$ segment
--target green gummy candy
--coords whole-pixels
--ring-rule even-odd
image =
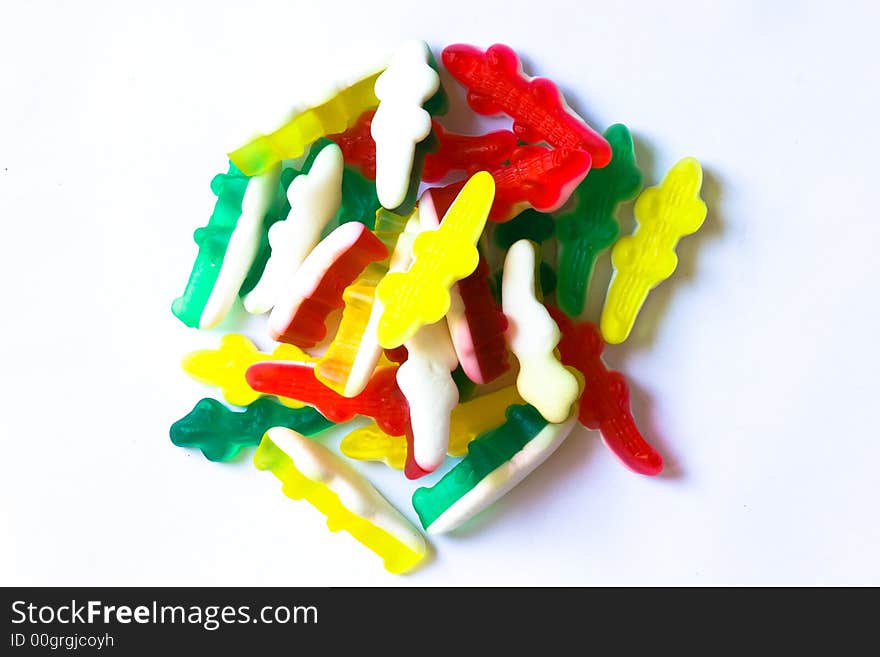
[[[197,329],[201,316],[218,276],[230,238],[242,212],[242,200],[250,178],[245,176],[230,161],[228,173],[216,175],[211,182],[211,190],[217,197],[214,209],[207,225],[199,228],[194,233],[194,240],[200,249],[193,265],[184,293],[172,303],[172,313],[186,325]]]
[[[343,171],[342,184],[342,199],[339,212],[337,214],[337,223],[341,224],[354,221],[364,224],[368,228],[372,230],[375,224],[376,211],[381,207],[377,195],[375,182],[368,179],[354,168],[346,166]]]
[[[503,249],[507,249],[521,239],[528,239],[539,244],[550,238],[554,234],[555,223],[552,215],[535,210],[530,208],[522,212],[510,221],[498,224],[494,227],[494,239],[496,244]]]
[[[212,461],[226,461],[236,456],[242,447],[258,445],[262,437],[269,428],[283,426],[308,436],[314,435],[335,425],[312,407],[290,408],[268,398],[261,397],[241,411],[233,411],[217,400],[203,397],[195,406],[192,411],[172,425],[169,432],[172,443],[181,447],[198,447],[206,458]]]
[[[615,242],[619,232],[619,226],[615,216],[619,203],[635,198],[642,186],[642,176],[636,162],[632,137],[627,127],[621,124],[614,124],[603,134],[612,147],[612,160],[605,168],[592,169],[574,192],[577,201],[575,209],[557,219],[556,230],[560,247],[557,296],[558,305],[568,316],[577,317],[583,312],[588,285],[597,255]]]
[[[273,224],[287,217],[291,208],[287,195],[287,191],[293,179],[302,173],[294,168],[285,168],[281,174],[281,181],[280,192],[272,206],[264,219],[261,238],[257,253],[239,292],[239,296],[243,297],[251,291],[260,280],[271,253],[271,248],[268,238],[268,232]]]
[[[433,487],[417,489],[413,495],[412,502],[424,528],[428,528],[441,515],[492,472],[509,460],[520,451],[547,426],[547,422],[535,408],[529,405],[513,405],[506,410],[506,422],[498,427],[483,433],[468,445],[468,454]]]
[[[475,389],[476,385],[465,373],[461,366],[458,366],[451,374],[453,381],[458,389],[459,397],[459,403],[465,402],[471,398]]]

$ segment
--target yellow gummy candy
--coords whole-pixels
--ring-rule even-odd
[[[365,359],[371,362],[370,372],[358,373],[358,380],[352,389],[349,385],[355,363],[363,349],[370,349],[364,338],[373,309],[376,289],[381,279],[387,274],[391,257],[399,237],[410,219],[380,208],[376,214],[375,233],[388,249],[389,257],[384,261],[371,263],[343,293],[344,309],[336,335],[315,367],[315,375],[321,382],[343,396],[353,396],[362,391],[376,364],[368,354]]]
[[[413,247],[414,262],[406,272],[393,272],[384,277],[377,287],[377,295],[384,308],[378,327],[379,344],[385,348],[395,348],[410,339],[421,326],[439,321],[450,309],[450,287],[457,281],[470,275],[477,267],[479,256],[476,244],[483,230],[495,193],[494,178],[487,172],[483,171],[471,176],[447,212],[438,228],[422,232],[415,240]]]
[[[633,235],[621,238],[613,247],[612,260],[615,270],[607,295],[601,318],[601,332],[606,342],[614,344],[623,342],[629,334],[639,311],[651,289],[671,275],[677,266],[676,245],[681,237],[693,233],[701,227],[708,209],[699,196],[702,180],[702,170],[697,159],[689,157],[681,160],[671,168],[659,186],[646,189],[637,199],[633,210],[639,225]]]
[[[497,427],[505,422],[505,412],[509,406],[524,403],[515,386],[509,386],[483,396],[475,398],[460,404],[451,412],[449,443],[447,451],[449,456],[459,457],[466,455],[468,444],[481,434]],[[359,460],[381,461],[390,467],[400,470],[404,468],[407,451],[405,436],[391,436],[382,431],[374,422],[364,427],[353,430],[341,442],[340,449],[346,456]]]
[[[374,487],[340,458],[321,445],[283,427],[274,427],[265,434],[254,455],[254,465],[261,470],[269,470],[283,483],[282,492],[294,500],[304,499],[326,516],[329,531],[344,530],[383,559],[385,568],[392,573],[403,573],[417,566],[426,557],[427,549],[423,536],[379,494]]]
[[[370,461],[381,461],[393,469],[402,470],[405,464],[407,452],[407,445],[405,436],[391,436],[383,431],[374,423],[355,429],[345,436],[339,445],[342,453],[352,459]]]
[[[182,367],[189,375],[200,382],[219,387],[226,401],[237,406],[247,406],[263,395],[250,388],[245,377],[246,370],[252,365],[258,362],[273,360],[312,362],[316,360],[293,345],[281,344],[271,354],[261,353],[247,337],[237,334],[228,334],[222,337],[219,349],[194,351],[183,358]],[[279,397],[280,402],[292,408],[301,408],[303,404],[295,400]]]
[[[378,106],[379,101],[373,90],[379,71],[342,90],[325,102],[298,114],[272,133],[258,137],[240,148],[228,154],[229,159],[247,176],[260,175],[283,160],[299,157],[307,146],[324,136],[343,132],[352,126],[362,113]]]

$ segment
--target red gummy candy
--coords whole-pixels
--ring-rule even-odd
[[[474,359],[462,359],[461,364],[467,376],[476,383],[483,384],[493,381],[510,368],[509,358],[505,335],[508,323],[493,297],[489,283],[489,267],[484,257],[480,256],[477,268],[472,274],[458,282],[458,289],[464,308],[464,313],[475,357]]]
[[[433,124],[433,131],[439,143],[439,149],[435,152],[426,155],[422,171],[422,180],[428,182],[437,181],[453,170],[464,170],[471,173],[496,167],[508,159],[517,146],[517,139],[515,134],[507,130],[502,130],[476,136],[451,133],[445,131],[436,120]]]
[[[384,432],[393,436],[403,435],[410,430],[409,411],[408,404],[396,381],[397,366],[378,369],[363,391],[355,397],[343,397],[317,379],[312,365],[294,362],[264,361],[253,365],[246,370],[246,381],[255,391],[293,399],[313,406],[329,420],[339,423],[348,421],[359,415],[370,416]]]
[[[564,148],[552,149],[541,146],[520,146],[512,152],[509,165],[498,167],[489,171],[495,181],[496,187],[494,202],[488,219],[496,224],[511,220],[522,209],[520,204],[527,203],[540,212],[553,212],[566,202],[574,190],[587,174],[591,165],[590,155],[586,151]],[[463,181],[430,190],[439,216],[449,207],[464,185]]]
[[[502,112],[514,119],[513,130],[521,140],[531,143],[543,141],[555,147],[585,150],[592,155],[594,167],[602,168],[610,162],[612,153],[609,143],[568,108],[555,84],[547,78],[530,78],[523,74],[518,56],[510,47],[497,43],[484,52],[471,45],[457,44],[446,47],[442,54],[442,61],[452,76],[468,89],[467,100],[471,108],[479,114],[494,115]]]
[[[608,370],[601,358],[605,344],[597,327],[589,322],[575,323],[555,307],[548,306],[548,310],[558,325],[562,336],[558,346],[564,364],[575,368],[583,374],[585,386],[580,401],[579,420],[587,428],[600,431],[604,442],[625,465],[637,473],[653,476],[659,474],[663,467],[663,458],[644,438],[639,431],[631,414],[628,387],[625,379],[621,373]]]
[[[342,250],[335,254],[335,258],[321,274],[318,280],[306,282],[314,285],[309,294],[301,299],[290,314],[279,315],[278,323],[286,323],[285,327],[279,327],[274,320],[278,306],[270,317],[269,324],[270,333],[275,340],[295,345],[301,348],[310,348],[321,342],[326,336],[326,319],[333,310],[344,307],[343,292],[357,277],[369,263],[382,260],[388,257],[388,249],[379,238],[362,224],[355,222],[350,222],[340,227],[325,239],[333,239],[336,235]],[[309,258],[297,272],[297,276],[303,276],[309,269]],[[316,256],[320,245],[309,257]]]
[[[371,180],[375,180],[376,174],[376,151],[375,142],[371,133],[371,123],[376,110],[368,110],[359,117],[353,126],[344,132],[327,136],[339,146],[346,164],[357,167],[364,176]]]
[[[385,349],[384,353],[387,359],[398,364],[405,362],[408,358],[408,351],[405,345],[401,345],[391,349]]]

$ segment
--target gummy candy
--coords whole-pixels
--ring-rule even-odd
[[[636,425],[630,410],[628,385],[622,374],[608,370],[600,357],[605,345],[596,326],[588,322],[576,324],[555,308],[549,307],[549,312],[559,324],[562,334],[559,346],[562,360],[566,365],[574,367],[583,374],[585,382],[579,406],[579,417],[581,424],[590,429],[600,431],[604,442],[625,465],[637,473],[648,475],[658,475],[663,469],[663,460],[660,454],[643,438]]]
[[[294,429],[306,435],[315,435],[335,425],[311,407],[290,409],[264,397],[256,400],[242,411],[233,411],[215,399],[203,398],[195,406],[192,411],[172,425],[169,432],[172,443],[181,447],[197,447],[210,461],[226,461],[235,457],[243,447],[258,445],[262,436],[269,428],[279,426]]]
[[[564,422],[579,393],[577,378],[560,363],[554,352],[560,338],[559,329],[545,308],[535,296],[535,245],[527,240],[521,240],[513,245],[508,252],[504,264],[502,284],[502,308],[509,321],[507,334],[509,345],[519,362],[520,367],[516,381],[517,389],[524,400],[536,407],[549,422]]]
[[[268,430],[254,455],[254,465],[261,470],[269,470],[283,483],[282,492],[294,500],[305,499],[327,517],[327,524],[330,531],[344,530],[383,559],[385,568],[391,573],[402,573],[410,570],[422,562],[427,554],[427,548],[423,537],[371,484],[343,460],[321,445],[283,427],[276,427]]]
[[[345,397],[357,395],[364,389],[382,354],[376,334],[376,328],[380,314],[374,302],[376,286],[389,269],[390,260],[402,257],[396,247],[401,236],[410,223],[418,224],[417,210],[411,217],[402,217],[381,208],[377,213],[375,234],[392,254],[389,259],[369,264],[353,283],[343,291],[344,309],[336,335],[315,367],[316,377],[326,385]],[[405,250],[407,263],[411,242],[403,241],[400,250]]]
[[[679,239],[698,230],[705,219],[707,211],[706,204],[698,197],[702,181],[702,171],[698,160],[689,157],[681,160],[671,168],[660,185],[645,190],[636,201],[633,211],[639,224],[633,235],[621,238],[612,248],[612,262],[615,269],[602,312],[600,327],[605,342],[616,344],[624,341],[630,333],[638,313],[650,290],[671,275],[677,266],[676,245]]]
[[[293,278],[298,268],[319,241],[322,229],[335,217],[341,202],[341,190],[343,171],[343,160],[341,151],[334,143],[320,150],[308,172],[296,177],[290,184],[287,193],[291,208],[287,218],[274,224],[268,231],[271,253],[258,284],[243,300],[246,311],[259,314],[270,310],[287,282]]]
[[[225,400],[231,404],[239,406],[246,406],[257,400],[261,395],[250,387],[245,378],[246,369],[254,363],[269,360],[276,361],[283,360],[310,363],[316,360],[295,346],[283,344],[278,346],[271,354],[261,353],[247,337],[237,334],[228,334],[222,337],[218,350],[201,350],[190,353],[183,360],[182,367],[191,376],[198,381],[219,387]],[[296,408],[301,407],[301,403],[294,400],[279,399],[284,405]]]
[[[533,471],[555,451],[571,431],[576,422],[576,413],[571,412],[564,422],[557,424],[548,423],[537,409],[528,405],[516,405],[508,408],[504,424],[481,435],[468,446],[468,455],[431,488],[419,488],[413,495],[412,502],[423,526],[429,533],[441,533],[453,530],[496,501]]]
[[[340,147],[345,163],[356,168],[365,178],[375,181],[376,175],[376,148],[371,132],[371,125],[375,110],[370,110],[363,113],[357,120],[352,127],[344,132],[327,136]]]
[[[330,234],[311,252],[282,292],[268,320],[269,333],[273,339],[307,348],[312,347],[323,340],[326,334],[325,320],[334,309],[343,307],[343,291],[363,270],[368,264],[388,257],[388,250],[382,242],[362,224],[353,222],[344,224]]]
[[[488,278],[489,270],[484,257],[480,256],[477,268],[468,276],[453,284],[450,289],[450,306],[446,316],[454,348],[462,369],[472,382],[484,384],[492,381],[510,368],[504,334],[508,323],[493,297]],[[431,196],[427,193],[420,204],[420,213],[423,228],[429,230],[437,229],[439,222]]]
[[[522,238],[540,244],[554,235],[555,223],[552,215],[532,209],[526,209],[508,222],[500,223],[495,226],[493,233],[495,243],[503,249],[507,249]],[[592,174],[588,174],[586,179],[589,180]]]
[[[229,159],[246,175],[257,175],[268,171],[285,159],[293,159],[301,156],[307,146],[323,136],[345,131],[363,112],[376,107],[379,102],[374,91],[374,85],[381,71],[376,71],[350,85],[343,83],[328,90],[325,101],[295,115],[271,134],[260,136],[229,154]]]
[[[194,238],[199,247],[199,253],[195,261],[184,294],[172,302],[172,313],[186,325],[195,328],[212,328],[222,321],[234,302],[246,278],[259,248],[265,217],[280,190],[280,165],[270,169],[263,175],[245,179],[231,164],[229,172],[215,177],[210,184],[218,199],[208,225],[195,231]]]
[[[545,212],[551,212],[560,208],[568,199],[572,192],[590,170],[590,155],[584,151],[568,149],[551,149],[541,146],[519,146],[511,155],[509,164],[491,169],[490,173],[496,184],[495,198],[489,217],[490,222],[502,223],[510,220],[529,207]],[[430,189],[437,208],[445,208],[463,186],[458,182],[442,187]]]
[[[435,121],[433,125],[434,134],[439,144],[438,151],[426,155],[421,175],[422,181],[431,182],[439,180],[453,170],[464,170],[471,173],[481,170],[488,170],[496,167],[509,159],[517,145],[516,136],[510,131],[502,130],[480,135],[463,135],[447,132]]]
[[[484,53],[471,45],[457,44],[446,47],[442,54],[442,61],[452,76],[468,89],[467,100],[471,108],[479,114],[492,115],[503,112],[514,119],[513,129],[519,139],[531,143],[544,141],[557,148],[568,148],[589,151],[596,167],[604,167],[611,159],[611,149],[607,142],[572,111],[553,82],[545,78],[529,78],[523,74],[519,58],[511,48],[502,44],[494,44]]]
[[[409,409],[405,398],[396,383],[397,366],[377,369],[367,386],[359,395],[349,398],[341,396],[318,381],[311,366],[305,364],[284,362],[263,362],[252,365],[246,372],[246,380],[255,390],[268,394],[292,398],[316,407],[326,418],[338,423],[345,422],[360,414],[373,418],[382,430],[392,435],[404,435],[409,427]]]
[[[438,229],[422,232],[413,243],[413,263],[406,272],[391,272],[381,280],[377,288],[377,295],[384,308],[378,326],[379,343],[385,348],[392,348],[404,343],[423,325],[436,322],[448,312],[450,302],[449,289],[454,282],[471,274],[477,267],[479,256],[476,244],[484,227],[494,194],[494,182],[488,173],[480,172],[471,177],[449,209]]]
[[[450,374],[459,364],[445,319],[441,318],[439,322],[421,327],[406,344],[408,355],[407,360],[399,366],[397,373],[398,386],[406,398],[409,408],[411,432],[407,437],[411,442],[405,472],[407,478],[414,479],[433,471],[443,462],[447,449],[449,436],[450,414],[459,402],[458,389]]]
[[[427,139],[432,132],[431,115],[423,106],[441,90],[439,75],[431,63],[431,53],[425,42],[409,41],[403,44],[392,57],[386,69],[376,81],[375,92],[380,101],[371,123],[371,133],[376,146],[376,184],[379,201],[385,207],[403,213],[408,212],[415,197],[414,191],[407,205],[407,198],[414,181],[419,181],[421,161],[415,169],[417,145]]]
[[[450,415],[449,438],[447,452],[449,456],[458,457],[466,454],[468,444],[479,435],[504,423],[506,409],[515,404],[522,404],[523,400],[518,393],[515,386],[509,386],[461,403],[454,408]],[[353,430],[341,441],[340,448],[345,455],[355,459],[383,461],[392,468],[404,469],[408,449],[406,436],[390,436],[373,423],[366,426]]]
[[[636,163],[633,141],[628,129],[623,124],[614,124],[605,133],[605,137],[611,145],[613,156],[609,165],[601,169],[593,169],[573,193],[578,202],[574,210],[559,217],[556,224],[560,251],[559,260],[559,285],[557,296],[559,307],[571,317],[577,317],[583,312],[586,295],[596,256],[617,239],[619,228],[615,215],[619,203],[633,199],[641,188],[641,173]]]

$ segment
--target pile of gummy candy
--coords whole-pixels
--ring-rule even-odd
[[[657,475],[663,459],[640,434],[629,407],[627,382],[620,373],[608,370],[600,358],[605,344],[625,341],[650,290],[674,272],[678,238],[696,231],[705,220],[701,167],[693,157],[677,162],[659,185],[644,190],[629,129],[619,123],[598,134],[570,109],[553,81],[525,76],[516,53],[507,46],[452,45],[442,50],[442,65],[467,91],[467,103],[477,115],[508,115],[513,128],[474,136],[448,133],[437,120],[449,106],[434,57],[425,42],[403,43],[381,68],[358,78],[334,82],[320,98],[229,154],[229,170],[210,182],[217,201],[207,225],[194,231],[199,250],[184,294],[173,302],[172,313],[188,326],[205,330],[219,325],[239,297],[250,314],[268,313],[268,335],[281,345],[263,354],[244,335],[225,334],[218,348],[188,354],[182,367],[196,379],[219,388],[230,407],[208,397],[170,428],[171,439],[177,446],[196,447],[211,461],[228,461],[246,446],[256,446],[254,464],[281,479],[286,496],[309,501],[326,516],[330,530],[343,529],[380,556],[391,573],[407,572],[426,558],[426,539],[353,466],[311,437],[360,415],[370,419],[343,438],[339,450],[350,459],[381,461],[414,480],[436,470],[448,456],[460,459],[434,486],[416,489],[411,503],[428,533],[452,531],[502,496],[550,456],[578,423],[599,433],[608,448],[635,473]],[[580,320],[596,256],[610,246],[613,274],[598,325]],[[617,207],[635,198],[636,231],[618,239]],[[558,268],[543,262],[555,235]]]

